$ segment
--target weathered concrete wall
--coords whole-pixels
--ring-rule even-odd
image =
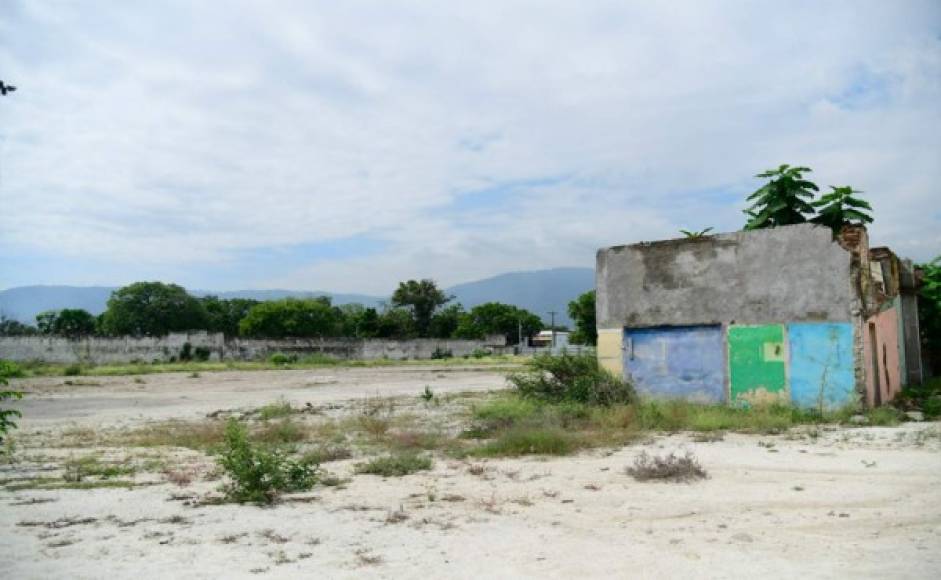
[[[732,323],[753,324],[811,321],[850,322],[855,295],[851,279],[851,254],[834,241],[830,229],[809,224],[717,235],[699,239],[672,240],[606,248],[598,251],[596,276],[598,329],[611,329],[629,327]]]
[[[281,340],[227,339],[221,334],[208,334],[203,332],[173,334],[163,337],[134,337],[69,339],[60,337],[0,337],[0,359],[23,361],[39,360],[58,363],[74,363],[81,362],[94,364],[167,361],[178,358],[185,343],[189,343],[193,349],[200,347],[209,348],[211,360],[259,360],[278,352],[302,355],[318,353],[341,359],[372,360],[385,358],[397,360],[404,359],[429,359],[436,349],[449,350],[457,357],[471,354],[479,348],[502,353],[502,349],[492,338],[484,341],[431,339],[397,340],[372,339],[368,340],[335,338],[321,339],[291,339]]]

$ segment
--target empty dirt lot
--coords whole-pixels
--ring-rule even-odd
[[[114,446],[116,435],[169,420],[218,421],[278,401],[309,411],[302,420],[345,417],[378,400],[416,423],[448,425],[488,391],[506,387],[499,369],[418,366],[410,367],[149,375],[142,377],[82,377],[15,380],[27,392],[12,462],[0,466],[0,571],[8,578],[386,577],[425,578],[698,577],[931,578],[941,569],[941,425],[914,422],[891,428],[812,428],[771,435],[726,434],[707,438],[686,433],[654,435],[627,446],[586,451],[570,457],[458,460],[436,451],[433,469],[395,479],[352,473],[361,455],[328,463],[328,470],[346,482],[287,497],[274,507],[201,502],[221,486],[212,456],[189,449]],[[637,482],[624,472],[639,453],[694,452],[710,477],[691,484]],[[52,488],[44,483],[60,476],[64,462],[91,454],[124,467],[126,486],[104,488],[87,479],[87,489]],[[440,398],[430,405],[418,397],[427,385]]]

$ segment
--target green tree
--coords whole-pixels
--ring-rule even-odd
[[[53,310],[49,310],[38,313],[35,318],[37,323],[36,326],[40,334],[47,335],[52,335],[54,332],[57,311]]]
[[[281,300],[262,302],[254,306],[241,321],[239,327],[240,334],[244,336],[271,338],[337,336],[341,328],[341,316],[339,310],[333,307],[328,297],[319,297],[311,299],[286,298]]]
[[[854,196],[863,192],[852,189],[850,186],[837,187],[831,186],[832,191],[810,205],[818,209],[818,215],[810,221],[829,227],[837,234],[846,225],[863,225],[873,222],[873,218],[865,212],[872,211],[870,204],[866,201]]]
[[[207,327],[208,332],[220,333],[233,337],[239,335],[239,325],[241,321],[253,307],[259,304],[258,300],[241,298],[223,299],[210,295],[199,299],[207,314]]]
[[[37,328],[20,322],[0,314],[0,336],[26,336],[38,334]]]
[[[921,284],[918,303],[919,309],[919,322],[922,343],[928,358],[926,362],[932,374],[941,374],[941,255],[928,263],[917,265],[921,272]]]
[[[452,304],[440,310],[432,317],[429,329],[429,336],[436,338],[451,338],[455,333],[460,323],[461,317],[466,315],[462,305],[458,304]]]
[[[755,176],[770,180],[746,199],[753,204],[744,211],[749,217],[744,229],[750,230],[794,224],[807,222],[807,215],[813,215],[814,210],[810,203],[818,189],[817,185],[803,178],[803,173],[810,173],[812,169],[805,167],[792,167],[784,163],[776,169],[771,169]]]
[[[388,308],[381,313],[378,318],[378,326],[376,336],[380,338],[390,338],[403,339],[416,337],[417,333],[413,313],[404,308]]]
[[[102,320],[102,328],[105,333],[112,335],[138,335],[161,336],[169,333],[207,328],[207,314],[201,302],[196,298],[188,294],[185,289],[177,285],[158,282],[137,282],[115,291],[107,302],[107,309]]]
[[[570,341],[574,344],[582,344],[595,345],[597,341],[596,314],[596,292],[592,290],[582,294],[574,300],[568,303],[568,312],[575,325],[575,330],[570,337]]]
[[[521,327],[523,337],[531,337],[542,329],[542,320],[536,315],[524,309],[511,305],[495,302],[490,302],[473,307],[466,315],[462,316],[458,327],[455,332],[455,337],[470,339],[481,339],[488,335],[495,334],[503,334],[506,338],[508,344],[516,344]]]
[[[439,289],[434,281],[429,279],[423,279],[419,281],[413,280],[401,282],[391,298],[391,305],[409,309],[413,317],[416,331],[420,337],[429,337],[429,330],[432,318],[436,309],[450,301],[453,297],[447,296],[443,291]]]
[[[57,311],[46,311],[36,315],[37,327],[42,334],[62,336],[73,338],[92,335],[96,333],[96,319],[92,314],[82,309],[64,309]]]

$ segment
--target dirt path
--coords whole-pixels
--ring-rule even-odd
[[[193,377],[187,372],[115,377],[48,377],[13,381],[14,388],[23,389],[28,396],[16,407],[24,413],[23,428],[70,421],[79,424],[104,424],[175,418],[186,419],[200,417],[219,408],[257,407],[283,399],[297,406],[309,402],[316,404],[368,397],[418,395],[427,384],[435,393],[490,390],[505,388],[505,374],[482,366],[464,367],[423,365],[367,368],[331,368],[307,370],[212,372]]]
[[[590,451],[572,457],[457,461],[439,455],[432,470],[396,479],[352,474],[357,458],[328,464],[331,472],[351,479],[345,487],[321,487],[274,507],[195,504],[193,499],[220,486],[209,475],[213,461],[194,453],[182,456],[205,475],[180,488],[154,475],[134,489],[40,490],[0,491],[0,571],[8,578],[298,578],[845,578],[936,578],[941,565],[941,424],[923,423],[892,428],[806,429],[775,436],[727,435],[714,442],[697,442],[688,434],[664,435],[624,448]],[[45,434],[47,444],[21,450],[35,466],[54,461],[56,454],[91,451],[56,449],[55,431],[72,423],[136,422],[146,419],[201,417],[211,410],[264,404],[281,397],[294,402],[338,402],[368,395],[417,394],[428,384],[437,392],[484,390],[503,385],[502,374],[483,371],[441,371],[424,367],[209,374],[191,380],[185,375],[152,375],[140,386],[131,378],[97,379],[102,385],[62,389],[61,379],[31,380],[24,430]],[[654,454],[693,451],[708,472],[710,479],[690,484],[639,483],[624,470],[643,451]],[[0,476],[15,476],[22,468],[16,464],[0,467]]]

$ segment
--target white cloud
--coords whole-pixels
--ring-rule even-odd
[[[233,251],[326,242],[360,235],[388,241],[381,253],[284,267],[279,275],[258,280],[249,274],[228,284],[384,292],[405,277],[431,276],[449,284],[508,270],[591,264],[598,246],[673,235],[679,227],[735,229],[752,174],[783,161],[809,164],[821,185],[848,183],[866,191],[877,210],[871,238],[921,260],[941,252],[941,210],[938,203],[941,104],[941,6],[928,2],[738,3],[734,2],[608,3],[481,2],[463,5],[406,2],[153,4],[103,3],[95,8],[33,2],[0,6],[0,72],[21,90],[0,103],[0,256],[16,252],[95,262],[94,281],[126,282],[125,276],[172,277],[190,285],[205,266],[238,259]],[[458,212],[446,210],[464,192],[521,183],[506,191],[513,204],[488,197],[488,204]],[[0,265],[0,285],[81,280],[25,279]]]

